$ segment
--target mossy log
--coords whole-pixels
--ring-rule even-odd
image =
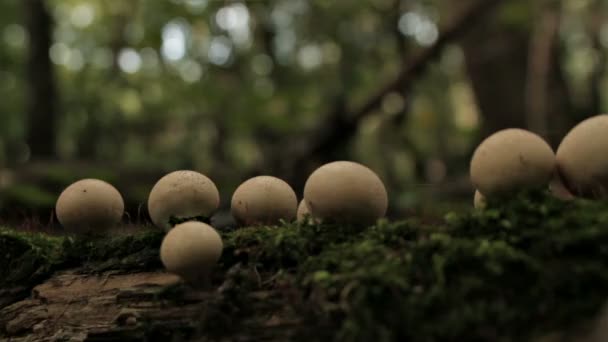
[[[225,250],[208,289],[192,290],[176,277],[163,271],[157,252],[164,233],[150,229],[99,238],[70,238],[2,230],[0,234],[0,252],[7,257],[0,260],[0,340],[15,341],[397,341],[531,341],[554,342],[569,341],[592,342],[608,340],[601,314],[608,297],[608,207],[607,203],[582,201],[561,202],[544,193],[533,192],[518,195],[511,202],[489,203],[487,210],[447,214],[443,223],[430,225],[414,218],[400,222],[382,222],[370,227],[286,223],[275,227],[252,227],[223,233]]]

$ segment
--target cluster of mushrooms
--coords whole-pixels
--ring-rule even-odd
[[[240,226],[275,225],[282,221],[319,222],[365,225],[372,224],[385,215],[388,207],[388,196],[383,182],[372,170],[361,164],[349,161],[336,161],[321,166],[311,174],[305,184],[303,198],[299,204],[294,190],[283,180],[270,176],[257,176],[242,183],[234,192],[231,201],[231,213]],[[165,268],[193,286],[205,286],[208,282],[210,272],[221,256],[223,245],[220,234],[207,222],[220,205],[220,194],[213,181],[199,172],[188,170],[179,170],[165,175],[153,187],[148,196],[148,210],[153,223],[167,232],[160,247],[160,257]],[[82,179],[68,186],[60,195],[56,203],[56,217],[67,231],[83,234],[103,231],[119,223],[124,213],[124,201],[118,190],[107,182],[96,179]]]
[[[608,197],[608,115],[599,115],[581,122],[568,133],[555,153],[546,141],[534,133],[521,129],[506,129],[489,136],[475,150],[470,167],[471,180],[476,189],[474,204],[476,208],[485,208],[487,198],[500,198],[526,188],[548,187],[556,197],[563,199]],[[303,198],[299,204],[294,190],[283,180],[270,176],[257,176],[242,183],[234,192],[231,201],[231,213],[240,226],[275,225],[282,221],[323,222],[364,225],[372,224],[385,215],[388,207],[388,197],[385,187],[378,175],[364,165],[349,161],[336,161],[321,166],[311,174],[305,184]],[[182,170],[167,174],[154,185],[148,197],[148,210],[153,223],[167,232],[160,249],[161,260],[168,271],[177,275],[192,285],[199,286],[207,283],[210,271],[220,258],[223,247],[221,236],[212,226],[206,223],[220,205],[219,191],[211,179],[196,171]],[[96,179],[83,179],[68,186],[60,195],[56,204],[56,216],[66,230],[78,233],[85,233],[102,231],[117,224],[123,216],[124,204],[121,193],[109,183]]]
[[[482,209],[486,207],[487,199],[500,198],[526,188],[541,188],[548,187],[555,197],[566,200],[577,197],[589,199],[602,199],[608,197],[608,128],[608,115],[603,114],[589,118],[579,123],[563,138],[556,152],[539,136],[523,129],[508,129],[500,131],[488,137],[478,146],[473,155],[470,166],[471,181],[477,190],[474,197],[474,207]]]

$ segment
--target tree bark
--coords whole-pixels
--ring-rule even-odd
[[[56,104],[57,92],[53,68],[49,54],[52,41],[53,18],[46,7],[43,0],[24,0],[25,25],[29,36],[29,48],[26,66],[27,88],[27,95],[26,110],[28,119],[27,140],[30,150],[31,156],[35,158],[52,159],[55,155],[57,112]]]
[[[530,130],[542,136],[556,148],[572,123],[571,118],[572,107],[568,89],[564,79],[561,64],[561,60],[559,32],[561,17],[560,9],[552,3],[543,4],[530,44],[530,52],[528,68],[528,76],[526,88],[527,125]]]
[[[525,88],[526,84],[530,34],[529,30],[508,26],[501,22],[500,10],[484,16],[477,29],[469,32],[462,42],[464,52],[467,71],[470,78],[477,102],[483,117],[483,125],[481,131],[481,137],[487,136],[499,130],[507,128],[526,128]]]
[[[240,284],[228,279],[216,289],[200,290],[181,285],[178,277],[161,271],[122,272],[110,271],[100,274],[88,274],[84,269],[73,269],[60,272],[31,290],[31,295],[0,307],[0,340],[17,342],[70,341],[80,342],[89,341],[227,341],[288,341],[296,337],[302,324],[301,320],[290,316],[288,301],[281,291],[252,291],[236,299]],[[247,301],[254,318],[240,319],[232,306],[239,300]],[[0,300],[11,296],[11,289],[0,293]]]

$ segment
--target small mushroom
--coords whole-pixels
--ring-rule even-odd
[[[252,225],[269,225],[278,224],[281,220],[292,221],[296,216],[297,208],[298,204],[296,195],[292,188],[284,181],[278,178],[270,176],[257,176],[246,181],[237,188],[232,197],[231,206],[231,212],[237,222],[241,225],[247,226]]]
[[[124,212],[124,201],[119,191],[110,184],[104,181],[96,179],[82,179],[72,184],[65,188],[58,198],[56,204],[56,216],[58,220],[65,229],[74,233],[100,233],[108,230],[120,222]]]
[[[179,276],[191,285],[195,287],[203,287],[208,285],[210,273],[221,256],[223,245],[222,239],[215,229],[205,223],[194,221],[190,221],[177,225],[167,233],[161,244],[160,253],[161,260],[166,269],[170,272]]]
[[[388,196],[384,184],[375,172],[361,164],[349,161],[336,161],[321,166],[311,174],[306,182],[304,190],[304,199],[313,216],[325,222],[330,222],[363,225],[371,225],[386,214],[388,203]]]
[[[479,209],[485,209],[487,206],[487,202],[485,197],[482,193],[477,190],[476,191],[474,197],[474,208]]]
[[[320,222],[319,220],[315,219],[313,219],[310,210],[307,205],[305,200],[303,199],[300,203],[297,210],[297,221],[300,222]]]
[[[501,196],[513,192],[529,188],[538,188],[547,187],[552,178],[555,167],[555,155],[552,149],[540,136],[522,129],[505,129],[494,134],[484,140],[476,149],[471,160],[470,173],[472,184],[483,194],[488,197]]]
[[[207,220],[217,210],[220,200],[219,192],[213,181],[203,174],[194,171],[186,170],[180,170],[168,174],[161,178],[154,186],[149,194],[148,203],[148,209],[152,220],[155,225],[168,231],[172,226],[171,219],[184,220],[199,218]]]
[[[562,178],[567,189],[574,195],[586,198],[595,199],[608,197],[608,143],[608,115],[604,114],[589,118],[579,123],[566,135],[558,147],[556,159],[559,173]]]

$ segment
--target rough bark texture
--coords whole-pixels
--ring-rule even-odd
[[[0,340],[8,339],[13,342],[52,341],[168,341],[191,340],[201,336],[206,336],[205,340],[214,340],[214,334],[229,336],[230,341],[281,341],[288,340],[298,322],[284,319],[282,299],[272,292],[262,291],[248,293],[248,298],[254,309],[262,313],[257,318],[243,322],[241,333],[237,329],[232,333],[217,330],[219,326],[206,328],[201,322],[206,315],[213,315],[225,309],[223,299],[231,289],[228,283],[214,291],[200,291],[180,287],[178,277],[162,272],[121,273],[109,272],[93,275],[75,269],[61,272],[34,288],[28,298],[18,301],[0,310]],[[179,287],[179,292],[166,295],[165,290]]]

